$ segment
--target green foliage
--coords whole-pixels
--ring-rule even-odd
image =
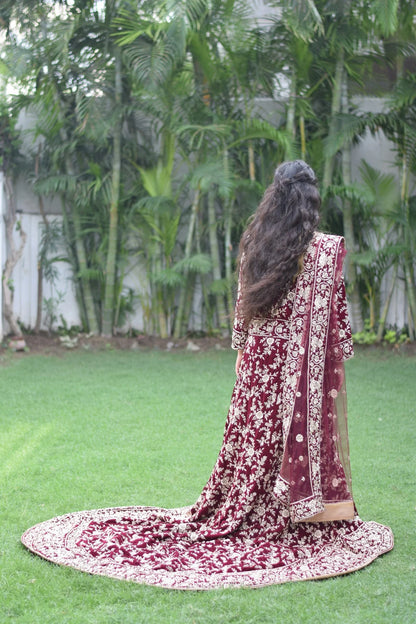
[[[222,279],[218,280],[214,280],[210,285],[210,293],[216,295],[224,295],[226,294],[229,287],[229,285],[226,279]]]
[[[282,17],[289,29],[293,32],[295,36],[305,40],[306,41],[311,40],[316,32],[323,34],[324,30],[324,26],[322,18],[313,0],[286,0],[279,3],[283,10]]]
[[[394,329],[387,329],[383,336],[383,342],[386,344],[399,346],[405,344],[409,342],[409,337],[406,328],[400,330]]]
[[[62,336],[76,337],[78,334],[82,332],[82,327],[77,325],[71,325],[70,327],[61,313],[60,316],[61,325],[58,326],[57,330],[59,335]]]
[[[394,345],[399,346],[408,342],[409,342],[409,337],[406,328],[399,330],[391,328],[385,330],[380,341],[376,331],[371,327],[370,320],[366,318],[364,331],[353,333],[352,338],[354,343],[360,345],[374,345],[377,343],[381,342],[387,345]]]
[[[177,262],[174,268],[181,273],[190,272],[201,274],[201,275],[206,274],[211,270],[212,265],[210,257],[206,254],[199,253],[201,254],[194,254],[188,258],[184,258]]]
[[[374,0],[374,11],[377,16],[381,31],[385,35],[391,35],[396,31],[398,23],[398,17],[397,13],[399,8],[399,0]]]
[[[116,311],[115,325],[122,328],[126,324],[129,319],[130,315],[134,313],[136,304],[137,296],[132,288],[124,288],[120,294],[118,298],[118,307]]]
[[[301,157],[309,161],[324,182],[322,226],[342,234],[347,214],[352,217],[351,255],[363,304],[374,321],[379,314],[380,283],[390,265],[410,268],[415,251],[415,202],[411,195],[408,173],[416,170],[415,73],[403,70],[405,58],[414,55],[414,2],[378,0],[340,2],[336,0],[272,0],[266,26],[253,20],[253,3],[241,0],[207,2],[203,0],[100,2],[93,0],[61,3],[55,12],[48,0],[2,3],[0,26],[6,37],[0,71],[21,90],[0,110],[0,159],[15,164],[18,141],[14,121],[21,110],[28,111],[36,123],[30,134],[37,142],[32,155],[34,175],[27,176],[40,197],[58,197],[63,204],[65,259],[70,263],[84,329],[100,330],[103,317],[114,326],[139,300],[149,333],[171,333],[179,315],[178,335],[186,332],[196,288],[202,289],[202,304],[198,314],[211,329],[225,327],[224,319],[232,316],[231,278],[240,234],[272,177],[275,164],[284,159]],[[394,176],[382,176],[363,162],[361,169],[362,184],[353,184],[345,172],[345,154],[365,133],[382,131],[394,142],[400,167],[407,172],[400,182],[402,196],[399,203]],[[364,93],[369,76],[388,65],[399,76],[386,101],[386,110],[377,114],[358,114],[348,98],[348,87]],[[123,285],[127,273],[140,270],[145,271],[141,291],[130,296]],[[406,294],[416,291],[410,274]],[[60,258],[51,253],[51,271]],[[115,158],[115,145],[120,143],[120,159]]]
[[[57,289],[54,295],[48,297],[43,298],[43,308],[45,312],[45,316],[44,321],[47,327],[49,332],[51,332],[53,327],[58,319],[58,313],[57,311],[60,305],[65,299],[65,292],[61,291]]]
[[[20,150],[21,144],[20,134],[16,128],[17,119],[11,113],[4,103],[0,103],[0,171],[10,174],[17,169],[19,163],[23,160],[19,150]]]
[[[170,287],[177,287],[182,284],[183,279],[181,274],[180,274],[174,269],[167,268],[159,272],[154,274],[154,280],[155,284],[158,284]]]
[[[367,328],[363,331],[354,333],[352,336],[354,343],[358,344],[367,345],[372,345],[376,343],[377,339],[377,335],[375,331],[374,331]]]
[[[38,258],[38,262],[42,268],[43,278],[52,285],[54,285],[58,276],[56,264],[58,262],[67,261],[67,258],[56,254],[63,242],[62,229],[61,223],[56,220],[57,219],[41,224],[41,234]]]

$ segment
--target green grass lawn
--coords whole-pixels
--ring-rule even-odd
[[[85,509],[139,504],[175,507],[193,503],[208,478],[219,449],[234,378],[234,354],[225,350],[202,353],[109,351],[100,353],[72,352],[59,356],[7,356],[0,369],[0,484],[0,621],[33,624],[114,624],[211,624],[321,623],[409,624],[416,622],[416,546],[415,542],[416,490],[416,358],[385,353],[361,354],[347,364],[351,456],[355,499],[362,518],[391,525],[396,538],[395,550],[356,573],[327,580],[293,583],[253,590],[241,589],[195,592],[172,591],[89,575],[49,563],[29,553],[20,543],[20,536],[30,525],[68,512]]]

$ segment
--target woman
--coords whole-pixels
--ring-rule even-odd
[[[283,427],[284,454],[275,488],[276,492],[288,494],[292,520],[305,520],[319,512],[319,520],[350,519],[354,517],[348,454],[345,402],[335,401],[339,394],[346,395],[343,386],[343,360],[353,356],[353,351],[342,272],[345,251],[342,238],[316,233],[319,218],[320,198],[314,172],[305,162],[298,160],[282,164],[276,171],[273,185],[268,188],[251,224],[243,236],[240,245],[240,257],[245,259],[241,266],[239,294],[232,346],[238,350],[236,369],[238,375],[244,352],[246,361],[256,362],[258,353],[270,352],[266,369],[278,358],[283,363],[279,368],[279,414]],[[269,379],[276,383],[276,374],[271,374]],[[261,391],[268,392],[264,382]],[[322,438],[320,444],[316,444],[319,434]]]
[[[356,513],[352,497],[345,412],[345,395],[343,361],[353,355],[341,265],[345,253],[342,238],[316,232],[321,204],[314,172],[303,160],[281,164],[240,244],[240,278],[232,345],[238,352],[236,366],[237,376],[221,449],[209,481],[193,507],[170,510],[139,507],[97,510],[70,514],[30,528],[21,539],[28,548],[47,559],[93,573],[176,589],[206,589],[235,586],[260,586],[294,580],[316,579],[358,570],[394,546],[390,529],[373,522],[363,522]]]

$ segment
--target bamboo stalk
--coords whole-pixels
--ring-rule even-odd
[[[74,240],[79,273],[82,286],[81,293],[83,300],[86,318],[89,332],[93,334],[98,334],[99,330],[95,310],[94,301],[89,280],[86,276],[88,265],[85,249],[82,238],[82,233],[76,202],[73,203],[72,222],[74,230]],[[53,96],[57,106],[58,116],[61,123],[59,132],[61,139],[64,143],[68,143],[68,135],[64,126],[65,117],[61,100],[59,96],[56,84],[53,82]],[[65,165],[66,173],[75,178],[76,174],[70,156],[65,156]],[[52,70],[49,65],[51,75],[53,75]]]
[[[231,239],[232,225],[232,214],[233,198],[232,196],[226,199],[225,205],[224,226],[225,231],[224,242],[225,274],[227,286],[226,295],[227,309],[228,313],[227,320],[228,329],[231,330],[230,321],[234,306],[233,304],[232,281],[233,274],[232,269],[232,243]],[[224,150],[224,167],[228,177],[229,174],[229,158],[228,151]],[[254,157],[253,159],[253,167],[254,165]]]
[[[181,289],[174,329],[174,337],[179,338],[183,333],[185,317],[185,311],[187,296],[189,271],[186,268],[185,273],[185,281]],[[184,254],[185,259],[189,259],[191,255],[193,239],[198,211],[201,191],[198,184],[194,197],[191,209],[191,213],[189,222]]]
[[[390,306],[394,290],[396,285],[399,265],[397,261],[394,266],[394,272],[391,281],[390,285],[380,318],[378,327],[377,334],[376,342],[381,342],[383,337],[386,323],[387,316]]]
[[[413,327],[416,327],[416,289],[414,275],[414,260],[412,250],[409,204],[409,176],[407,158],[404,152],[402,160],[401,202],[404,209],[404,213],[406,226],[404,228],[403,236],[405,243],[405,248],[403,261],[404,267],[406,289],[410,313]]]
[[[103,310],[103,320],[102,331],[103,335],[111,335],[113,332],[114,309],[117,250],[118,226],[118,207],[120,192],[121,160],[122,110],[121,112],[122,98],[122,63],[120,50],[116,46],[115,51],[115,87],[114,106],[116,110],[117,120],[114,126],[113,145],[111,198],[110,208],[108,240],[108,245],[105,278],[105,286]]]
[[[357,268],[350,255],[347,255],[345,266],[346,277],[348,285],[350,304],[351,318],[351,322],[354,332],[361,332],[364,328],[357,274]],[[344,197],[342,214],[343,222],[343,230],[347,248],[351,251],[355,249],[355,237],[353,219],[353,209],[351,201]],[[349,143],[342,148],[342,172],[344,185],[350,186],[352,182],[351,169],[351,151]],[[348,98],[346,78],[344,74],[341,91],[341,106],[346,113],[348,106]],[[371,302],[370,309],[374,317],[374,302]]]
[[[225,209],[225,235],[224,242],[225,264],[225,272],[227,284],[227,288],[226,297],[228,313],[228,327],[230,330],[230,320],[234,306],[232,289],[233,285],[232,256],[232,244],[231,240],[232,222],[232,209],[233,201],[231,199],[227,201]]]
[[[217,223],[215,211],[215,197],[213,191],[208,192],[208,213],[209,235],[212,265],[213,277],[215,281],[221,280],[221,271],[220,258],[217,234]],[[226,312],[224,302],[224,298],[222,294],[218,294],[215,296],[219,327],[222,335],[226,336],[229,332]]]
[[[301,115],[299,121],[299,125],[301,144],[301,157],[304,161],[306,157],[306,142],[305,123],[305,119],[303,115]]]
[[[286,121],[286,129],[289,135],[294,139],[296,135],[296,126],[295,122],[296,112],[297,81],[296,69],[293,69],[290,80],[290,90]],[[289,159],[291,156],[290,152],[286,149],[285,155],[285,159]]]
[[[336,115],[340,114],[342,103],[342,89],[344,69],[344,49],[340,46],[336,65],[333,90],[332,92],[331,113],[330,123],[328,133],[329,137],[333,137],[337,130],[336,125]],[[326,156],[324,165],[323,184],[324,189],[327,189],[332,183],[335,159],[335,155]]]
[[[255,158],[253,145],[252,141],[248,141],[248,148],[249,170],[249,176],[250,180],[254,182],[256,178],[255,173]]]

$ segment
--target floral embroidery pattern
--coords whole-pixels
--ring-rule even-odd
[[[23,535],[22,541],[32,551],[50,561],[88,573],[173,589],[205,590],[229,587],[259,587],[287,582],[323,578],[357,570],[371,563],[376,557],[392,548],[391,532],[381,525],[371,522],[353,525],[329,523],[320,525],[297,525],[297,543],[291,529],[270,528],[256,537],[217,539],[201,542],[192,542],[190,537],[172,541],[158,531],[161,521],[169,519],[171,525],[186,526],[187,512],[182,509],[168,510],[134,507],[127,507],[72,513],[37,525]],[[140,528],[146,526],[154,535],[153,544],[149,540],[146,547],[135,545]]]
[[[267,318],[255,319],[246,328],[238,317],[238,303],[233,336],[233,347],[245,349],[233,392],[221,449],[210,477],[194,506],[171,510],[138,506],[77,512],[49,520],[31,528],[22,536],[22,542],[33,552],[51,561],[90,573],[175,589],[210,589],[241,586],[256,587],[290,581],[323,578],[358,570],[393,547],[393,537],[389,528],[373,522],[364,522],[357,516],[351,520],[312,523],[293,521],[314,514],[323,498],[335,501],[347,481],[340,462],[335,425],[335,403],[342,395],[341,383],[327,385],[318,356],[326,344],[336,370],[342,370],[342,360],[351,354],[350,333],[342,281],[333,293],[331,284],[337,284],[333,263],[340,241],[336,236],[316,235],[305,257],[304,271],[281,305],[273,309]],[[324,426],[330,431],[330,464],[340,466],[336,474],[320,462],[319,444]],[[320,325],[305,337],[305,316],[312,312],[307,308],[311,300]],[[298,362],[310,362],[309,383],[305,385],[302,366]],[[319,397],[327,396],[325,413],[320,414]],[[320,262],[319,272],[324,278],[315,281],[316,262]],[[288,481],[281,478],[282,467],[287,467]],[[305,421],[305,404],[310,418]],[[311,478],[305,478],[311,465]],[[329,296],[333,312],[327,307]]]

